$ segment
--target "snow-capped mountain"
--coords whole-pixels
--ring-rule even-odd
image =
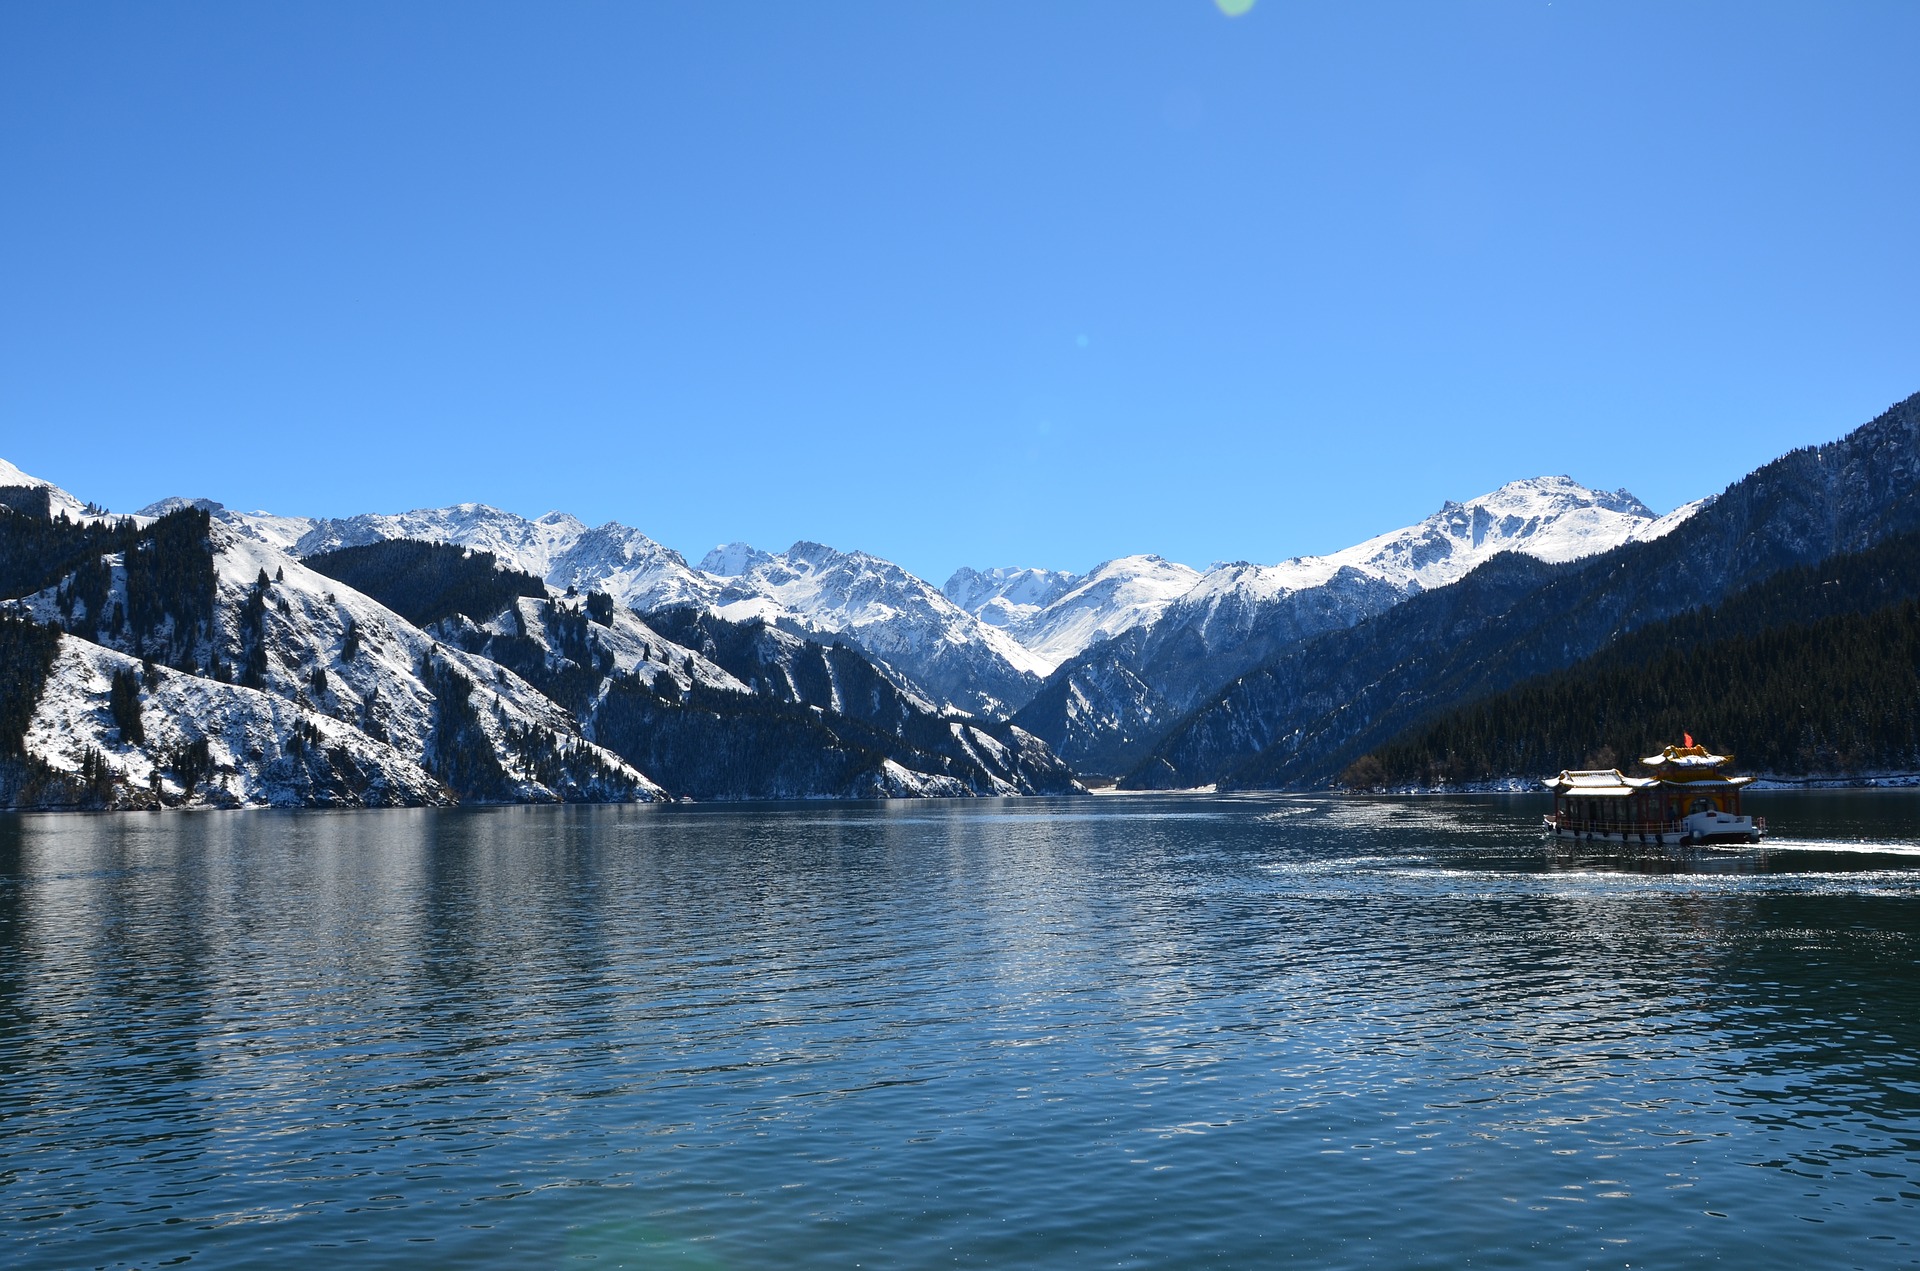
[[[996,568],[982,571],[963,567],[950,576],[942,588],[942,594],[992,627],[1009,628],[1030,617],[1074,587],[1081,577],[1070,572],[1032,568]]]
[[[89,514],[86,505],[65,490],[49,481],[27,474],[9,462],[0,458],[0,491],[11,490],[36,492],[45,499],[46,515],[65,515],[71,520],[85,519]]]
[[[723,578],[737,577],[756,566],[772,559],[771,554],[738,541],[716,546],[703,557],[698,567],[701,572]]]
[[[501,565],[531,574],[558,588],[606,592],[621,605],[644,613],[683,607],[703,608],[737,621],[761,620],[795,632],[846,639],[900,671],[942,705],[1002,717],[1030,697],[1054,662],[989,627],[907,571],[878,557],[801,542],[778,556],[739,542],[718,547],[694,570],[679,553],[616,521],[592,529],[568,514],[554,511],[532,520],[483,504],[319,520],[236,512],[208,500],[168,499],[142,510],[152,516],[180,506],[198,506],[240,536],[309,557],[344,548],[400,539],[448,543],[490,553]]]
[[[644,611],[679,605],[709,603],[718,589],[712,581],[689,567],[683,557],[637,530],[613,521],[593,528],[567,513],[554,511],[532,520],[482,504],[471,503],[394,515],[364,514],[344,519],[319,521],[296,542],[297,554],[310,556],[340,548],[402,538],[451,543],[491,553],[502,565],[529,573],[565,590],[569,586],[607,592],[625,606]]]
[[[200,506],[242,536],[290,550],[302,557],[394,539],[449,543],[491,553],[501,565],[533,574],[558,588],[606,592],[623,606],[643,612],[697,606],[736,620],[762,620],[795,632],[842,637],[897,668],[943,705],[1002,716],[1026,700],[1053,664],[980,622],[903,568],[863,552],[841,552],[804,541],[778,556],[739,542],[718,547],[695,570],[678,554],[633,528],[612,522],[592,529],[568,514],[554,511],[532,520],[482,504],[318,520],[235,512],[208,501],[175,499],[144,509],[151,516],[177,506]]]
[[[1350,626],[1421,591],[1455,582],[1503,550],[1550,562],[1569,561],[1670,532],[1702,505],[1694,503],[1660,518],[1627,491],[1593,491],[1562,475],[1516,481],[1465,503],[1449,502],[1424,520],[1324,556],[1295,558],[1269,566],[1237,561],[1210,569],[1152,620],[1126,630],[1059,668],[1015,720],[1048,741],[1078,768],[1115,773],[1131,766],[1166,728],[1199,699],[1289,645],[1336,628]]]
[[[1009,725],[975,720],[942,710],[887,668],[848,645],[827,646],[755,621],[739,625],[692,606],[662,610],[648,622],[599,591],[580,596],[528,593],[531,577],[499,570],[489,557],[451,545],[390,541],[311,556],[313,568],[384,599],[448,644],[506,667],[571,711],[587,735],[663,782],[675,794],[699,798],[951,796],[1073,792],[1072,775],[1043,744]]]
[[[984,715],[1003,715],[1027,700],[1051,666],[1005,633],[984,624],[933,587],[897,565],[862,552],[845,552],[804,540],[727,581],[712,608],[734,622],[758,619],[791,629],[840,635],[907,675],[935,700]]]
[[[444,646],[382,605],[315,572],[279,549],[182,509],[132,528],[105,525],[68,534],[82,553],[89,544],[119,549],[81,558],[79,567],[6,606],[11,612],[63,634],[61,651],[26,734],[27,753],[61,771],[76,769],[92,754],[131,790],[147,786],[155,799],[203,797],[230,803],[440,802],[455,795],[522,801],[658,797],[658,786],[623,760],[588,741],[567,712],[505,668]],[[131,720],[118,718],[99,689],[130,662],[141,668]],[[205,744],[186,769],[166,738]]]
[[[490,553],[501,565],[540,577],[563,590],[570,586],[607,592],[625,606],[643,611],[680,605],[709,604],[720,588],[718,582],[689,567],[683,557],[637,530],[612,521],[594,528],[567,513],[554,511],[532,520],[485,504],[472,503],[393,514],[368,514],[326,519],[280,516],[264,512],[237,512],[211,500],[169,498],[143,508],[140,515],[155,516],[182,506],[200,507],[237,534],[305,558],[342,548],[398,539],[451,543]]]
[[[482,551],[414,539],[458,527],[521,564],[600,581],[631,576],[646,556],[643,535],[595,532],[556,516],[527,524],[478,506],[366,527],[231,512],[208,500],[172,500],[129,519],[93,512],[43,483],[15,480],[0,506],[0,806],[363,805],[654,799],[670,793],[636,757],[673,778],[672,794],[700,797],[910,797],[1074,792],[1072,775],[1044,744],[1013,726],[956,715],[923,697],[907,679],[849,647],[831,647],[757,623],[741,627],[693,606],[660,611],[698,637],[706,652],[686,647],[598,588],[569,596]],[[372,540],[297,557],[284,546],[337,544],[354,537]]]
[[[1694,503],[1660,518],[1627,491],[1594,491],[1562,475],[1515,481],[1465,503],[1448,502],[1424,520],[1324,556],[1298,557],[1269,566],[1238,562],[1214,568],[1167,609],[1167,621],[1198,636],[1204,648],[1215,650],[1239,643],[1267,622],[1273,609],[1301,593],[1330,587],[1350,593],[1353,602],[1337,608],[1352,621],[1407,595],[1455,582],[1501,551],[1515,551],[1551,563],[1573,560],[1668,532],[1700,506]]]
[[[503,567],[525,571],[558,589],[609,593],[621,606],[648,613],[691,607],[735,621],[760,621],[808,637],[845,640],[895,671],[934,703],[994,717],[1024,707],[1062,665],[1098,655],[1116,663],[1098,674],[1081,668],[1074,692],[1054,694],[1022,721],[1061,745],[1078,733],[1147,738],[1161,718],[1287,643],[1357,621],[1423,589],[1451,582],[1501,550],[1519,550],[1548,561],[1570,559],[1672,528],[1691,508],[1658,518],[1629,494],[1591,491],[1561,476],[1521,481],[1337,553],[1262,566],[1241,562],[1200,571],[1153,556],[1119,557],[1084,575],[1033,569],[961,570],[940,591],[884,558],[802,542],[777,555],[737,541],[711,550],[698,568],[638,530],[614,522],[594,528],[561,511],[530,519],[481,504],[320,520],[234,512],[204,500],[193,502],[238,536],[303,557],[399,538],[451,543],[491,553]],[[150,516],[182,503],[174,500],[145,509]],[[1104,684],[1126,700],[1107,702]]]

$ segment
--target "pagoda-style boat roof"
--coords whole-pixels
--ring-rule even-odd
[[[1666,784],[1684,784],[1690,787],[1735,787],[1749,785],[1755,778],[1748,776],[1727,776],[1720,770],[1732,761],[1732,756],[1713,754],[1702,745],[1679,746],[1668,745],[1657,755],[1642,758],[1641,763],[1656,774],[1656,779]]]
[[[1626,776],[1616,769],[1600,770],[1564,770],[1556,777],[1544,783],[1547,789],[1564,794],[1578,794],[1582,796],[1623,797],[1658,784],[1657,778],[1636,778]]]
[[[1732,756],[1712,754],[1702,745],[1684,746],[1667,745],[1659,754],[1644,758],[1640,762],[1646,767],[1657,770],[1666,768],[1678,771],[1720,768],[1732,761]]]

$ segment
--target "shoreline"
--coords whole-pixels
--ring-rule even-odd
[[[1759,775],[1746,789],[1757,792],[1775,792],[1800,790],[1909,789],[1920,788],[1920,772],[1882,772],[1846,775],[1791,776],[1776,774]],[[1543,784],[1536,779],[1507,778],[1488,781],[1436,786],[1407,786],[1382,789],[1337,791],[1342,794],[1368,796],[1442,796],[1446,795],[1546,793]]]

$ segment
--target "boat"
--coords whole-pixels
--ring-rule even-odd
[[[1766,831],[1765,819],[1743,813],[1740,792],[1756,778],[1726,773],[1732,757],[1712,753],[1688,736],[1682,746],[1665,746],[1660,753],[1640,760],[1650,776],[1628,776],[1616,769],[1566,770],[1543,784],[1555,795],[1555,810],[1545,817],[1545,831],[1564,838],[1674,845],[1759,842]]]

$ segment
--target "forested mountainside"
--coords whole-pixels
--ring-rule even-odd
[[[1874,548],[1783,572],[1714,606],[1648,625],[1565,670],[1534,678],[1403,733],[1351,764],[1340,778],[1348,788],[1422,787],[1519,777],[1535,779],[1569,767],[1626,765],[1689,732],[1753,769],[1778,774],[1838,774],[1920,768],[1920,534],[1908,532]]]
[[[1410,597],[1454,581],[1506,549],[1540,561],[1571,561],[1626,543],[1656,539],[1684,522],[1700,505],[1694,503],[1659,518],[1626,491],[1594,491],[1562,476],[1517,481],[1466,503],[1449,503],[1422,521],[1327,556],[1299,558],[1268,566],[1242,562],[1214,567],[1161,609],[1156,617],[1089,648],[1057,669],[1014,719],[1052,744],[1076,768],[1092,773],[1119,774],[1138,764],[1186,713],[1241,674],[1315,636],[1351,626]]]
[[[1920,525],[1915,479],[1920,457],[1920,396],[1916,394],[1836,443],[1794,451],[1748,475],[1665,537],[1625,545],[1598,557],[1555,565],[1508,555],[1494,559],[1451,586],[1427,592],[1347,630],[1321,636],[1247,674],[1192,713],[1122,783],[1134,789],[1216,784],[1233,787],[1272,788],[1328,784],[1355,759],[1425,719],[1588,657],[1630,631],[1707,604],[1788,569],[1865,549]]]

